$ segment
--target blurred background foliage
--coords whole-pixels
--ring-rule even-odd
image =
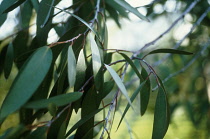
[[[210,33],[210,10],[206,11],[210,6],[210,0],[200,0],[188,14],[184,15],[182,21],[178,22],[168,34],[164,34],[160,40],[152,46],[143,50],[145,53],[155,48],[174,48],[179,41],[183,39],[184,35],[187,34],[194,25],[197,27],[184,39],[178,49],[181,50],[186,50],[195,54],[190,56],[175,55],[165,56],[168,54],[159,54],[146,57],[146,59],[153,66],[155,70],[164,82],[168,95],[170,107],[171,119],[169,129],[165,137],[167,139],[209,139],[210,119],[210,39],[209,37]],[[106,13],[108,17],[109,43],[108,47],[114,49],[138,50],[144,44],[149,42],[158,36],[172,24],[193,2],[192,0],[157,0],[149,2],[145,6],[141,6],[131,0],[126,0],[132,4],[133,3],[138,10],[145,13],[146,16],[150,19],[150,23],[142,23],[143,21],[136,20],[130,13],[117,11],[115,14],[109,12],[114,10],[111,6],[107,5],[107,9]],[[129,109],[129,113],[119,130],[115,132],[119,118],[124,108],[123,99],[119,103],[119,107],[114,122],[112,134],[114,138],[137,138],[144,139],[151,138],[152,123],[154,107],[154,103],[156,96],[156,88],[155,79],[151,79],[153,88],[153,90],[146,115],[142,117],[135,115],[139,114]],[[25,41],[25,36],[28,43],[31,42],[37,45],[37,43],[33,37],[34,35],[34,20],[36,16],[36,12],[34,10],[27,14],[31,17],[29,31],[28,28],[29,24],[22,24],[22,20],[28,19],[26,14],[23,19],[20,15],[20,10],[22,8],[27,8],[27,6],[22,6],[16,12],[10,13],[10,17],[8,14],[8,22],[4,23],[0,29],[1,38],[0,43],[0,49],[1,55],[0,62],[4,63],[5,52],[10,40],[14,40],[14,43],[19,43],[18,41]],[[0,101],[1,104],[13,80],[17,73],[17,67],[20,66],[16,63],[13,67],[12,74],[6,80],[3,73],[3,68],[0,67]],[[59,35],[59,29],[63,27],[62,23],[54,22],[56,32],[50,33],[47,42],[49,44],[55,41]],[[17,114],[13,114],[7,120],[1,128],[0,133],[6,129],[17,124]],[[132,70],[125,77],[127,89],[131,91],[135,89],[136,85],[136,80],[128,80],[133,76],[135,76]],[[205,12],[206,14],[201,23],[195,24]],[[60,16],[63,23],[66,19],[66,13]],[[92,8],[84,7],[84,12],[91,12]],[[79,13],[81,18],[86,19],[87,15],[83,13]],[[11,35],[21,29],[19,36]],[[12,29],[6,25],[9,21],[10,18]],[[138,27],[141,28],[141,32],[134,32]],[[78,21],[74,19],[70,19],[75,25]],[[106,99],[108,102],[113,96],[109,95]],[[120,37],[129,39],[124,41],[120,41]],[[10,28],[10,33],[6,32],[5,28]],[[30,2],[26,2],[24,4],[26,5]],[[17,54],[20,51],[16,50]],[[128,36],[132,33],[131,37]],[[118,58],[117,56],[113,61]],[[138,66],[138,62],[135,64]],[[136,101],[135,103],[140,103]]]

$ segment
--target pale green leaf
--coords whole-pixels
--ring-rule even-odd
[[[72,47],[73,46],[69,46],[68,51],[68,70],[67,68],[68,73],[68,77],[70,88],[74,86],[76,78],[76,60]]]
[[[126,98],[128,102],[131,106],[133,108],[131,101],[129,97],[126,89],[121,79],[115,71],[109,66],[105,64],[104,64],[107,69],[111,75],[117,85],[122,93]]]

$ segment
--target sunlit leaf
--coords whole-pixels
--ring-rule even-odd
[[[76,59],[73,51],[72,46],[69,46],[68,51],[68,70],[67,68],[68,74],[68,79],[70,87],[73,87],[75,83],[76,77]]]
[[[101,67],[102,63],[101,62],[100,53],[97,45],[94,39],[94,36],[90,33],[89,35],[91,48],[92,55],[93,69],[94,75],[95,77]]]
[[[26,103],[37,89],[42,82],[44,78],[47,74],[51,64],[52,60],[52,54],[51,49],[46,46],[39,48],[27,61],[22,67],[19,72],[12,85],[2,105],[0,112],[0,120],[4,119],[5,117],[19,109],[20,107]]]
[[[104,64],[107,69],[111,75],[117,85],[122,93],[126,98],[128,102],[131,106],[133,108],[131,101],[129,97],[126,89],[122,81],[116,72],[109,66],[105,64]]]
[[[100,38],[97,32],[93,29],[91,25],[89,24],[84,20],[78,16],[72,13],[65,10],[61,9],[57,7],[53,7],[60,10],[69,14],[77,19],[90,29],[96,36],[100,41]]]
[[[146,82],[147,81],[145,81],[140,84],[140,85],[135,91],[131,97],[130,101],[131,100],[132,103],[134,100],[140,92],[142,88],[143,86],[144,88],[144,86]],[[130,106],[128,103],[123,113],[117,128],[118,129],[123,119],[130,107]]]
[[[51,102],[52,103],[55,104],[57,106],[62,106],[73,102],[79,99],[82,95],[82,93],[80,92],[72,92],[74,93],[70,93],[54,96],[56,97],[52,97],[48,99],[44,99],[31,102],[28,103],[23,107],[28,108],[38,109],[43,108],[47,108]]]
[[[14,54],[14,52],[12,43],[11,42],[8,46],[5,60],[4,72],[5,74],[4,73],[6,80],[8,78],[12,69]]]
[[[141,19],[147,21],[148,21],[150,20],[143,15],[136,9],[130,5],[130,4],[123,0],[113,0],[123,7],[137,16]]]

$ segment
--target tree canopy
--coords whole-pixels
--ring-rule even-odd
[[[194,126],[198,127],[202,124],[207,130],[209,125],[210,77],[209,47],[210,43],[209,35],[210,29],[210,5],[208,0],[185,0],[155,0],[145,5],[134,7],[130,1],[120,0],[76,0],[68,1],[66,7],[58,7],[64,0],[3,0],[0,5],[0,26],[3,27],[9,18],[10,11],[17,10],[16,24],[12,34],[0,39],[0,74],[2,78],[11,79],[12,84],[0,100],[2,102],[0,110],[0,126],[4,127],[5,122],[10,120],[11,114],[18,113],[17,125],[11,128],[5,127],[0,138],[56,138],[60,139],[67,138],[84,139],[101,138],[112,138],[111,130],[116,111],[123,108],[117,128],[119,128],[129,109],[137,112],[136,116],[144,116],[150,106],[149,102],[153,101],[154,115],[153,128],[151,132],[152,139],[162,139],[167,132],[171,118],[177,108],[184,106]],[[123,28],[121,21],[122,17],[129,20],[131,13],[139,18],[139,22],[153,22],[159,17],[176,15],[169,27],[153,40],[140,47],[137,51],[111,48],[108,45],[109,38],[107,22],[112,19],[119,28]],[[191,26],[188,32],[179,39],[169,34],[178,30],[181,22]],[[170,36],[170,42],[156,45],[164,36]],[[58,36],[58,40],[49,40],[51,30]],[[139,8],[145,8],[147,12],[146,16],[140,12]],[[17,69],[17,75],[11,74]],[[74,116],[80,117],[74,122]],[[172,3],[173,7],[166,7]]]

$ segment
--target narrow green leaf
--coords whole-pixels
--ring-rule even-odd
[[[11,42],[8,46],[6,55],[5,60],[4,72],[5,74],[4,73],[6,80],[9,76],[12,68],[14,56],[14,52],[12,43]]]
[[[157,49],[150,52],[145,56],[152,54],[161,53],[170,53],[175,54],[188,55],[192,55],[193,53],[185,51],[173,49],[163,48],[161,49]]]
[[[39,109],[42,108],[47,108],[51,102],[52,103],[55,104],[57,106],[62,106],[73,102],[77,100],[81,97],[83,93],[79,92],[72,92],[74,93],[69,93],[60,95],[46,99],[39,100],[27,103],[24,107],[27,108]]]
[[[76,78],[75,89],[78,90],[79,90],[80,87],[84,84],[85,78],[85,72],[87,68],[86,61],[84,53],[84,49],[81,49],[81,50],[78,57],[76,68]]]
[[[56,116],[56,113],[58,109],[56,105],[57,104],[51,103],[49,103],[48,106],[49,114],[50,112],[51,116],[54,116],[52,117]]]
[[[149,19],[143,15],[135,8],[130,5],[130,4],[123,0],[113,0],[123,7],[137,16],[141,19],[149,22]]]
[[[7,9],[16,2],[19,0],[3,0],[0,5],[0,15],[3,14],[6,9]]]
[[[168,107],[169,107],[168,105],[166,93],[165,94],[164,87],[163,89],[161,85],[159,88],[158,94],[156,100],[154,116],[153,131],[152,135],[152,139],[163,139],[167,131],[169,124],[169,112]]]
[[[37,0],[30,0],[36,12],[37,13],[38,13],[39,5],[39,1]]]
[[[130,65],[139,78],[139,79],[144,81],[143,77],[142,76],[139,72],[132,60],[125,54],[124,53],[120,53],[124,58]]]
[[[50,9],[49,7],[48,12],[44,21],[42,25],[41,26],[42,29],[47,23],[51,14],[53,7],[53,6],[55,2],[55,0],[51,0]],[[46,4],[46,6],[47,6],[47,5]]]
[[[129,97],[126,89],[122,81],[116,72],[109,66],[105,64],[104,64],[107,69],[113,78],[115,82],[119,88],[120,90],[126,98],[128,102],[131,106],[133,108],[131,101]]]
[[[66,134],[66,137],[68,137],[72,132],[78,128],[83,124],[93,117],[99,112],[105,108],[101,108],[97,110],[96,110],[93,112],[89,114],[83,118],[81,119],[74,125],[72,127]]]
[[[146,111],[149,101],[151,88],[150,86],[151,86],[149,77],[148,76],[147,71],[143,68],[145,67],[142,67],[142,71],[141,74],[146,82],[140,93],[140,107],[141,115],[143,116]]]
[[[13,10],[22,4],[22,3],[26,1],[27,0],[16,0],[15,2],[4,10],[3,13],[7,13]]]
[[[100,53],[97,45],[94,39],[94,37],[90,32],[89,36],[91,48],[92,56],[93,70],[94,76],[95,78],[97,74],[100,69],[102,64],[101,63]]]
[[[46,46],[39,48],[27,61],[22,67],[19,72],[12,85],[4,101],[0,110],[0,121],[1,121],[9,115],[17,110],[28,101],[33,94],[38,88],[47,74],[51,64],[52,60],[52,52],[50,48]]]
[[[84,20],[78,16],[65,10],[59,8],[54,6],[54,8],[59,9],[59,10],[67,13],[74,17],[84,24],[86,26],[95,34],[99,41],[100,41],[100,38],[98,34],[91,26],[92,25],[90,25]]]
[[[70,87],[71,88],[72,86],[73,88],[75,83],[76,77],[76,60],[72,47],[73,46],[69,46],[68,51],[68,79]]]
[[[136,97],[144,86],[146,82],[147,81],[145,81],[140,84],[140,85],[135,91],[131,97],[131,102],[133,102]],[[118,129],[123,119],[130,107],[130,106],[128,103],[123,113],[117,128]]]
[[[43,127],[39,127],[34,131],[30,134],[28,134],[30,135],[25,138],[27,139],[46,139],[47,137],[47,133],[48,127],[44,126]]]

